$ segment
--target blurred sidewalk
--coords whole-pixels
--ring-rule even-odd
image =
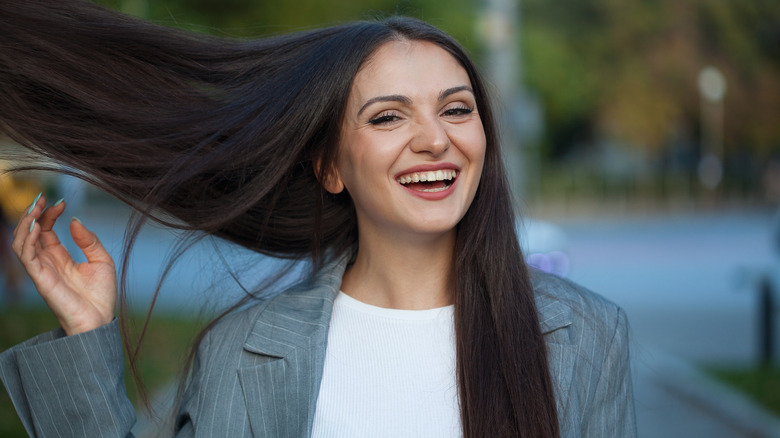
[[[657,351],[645,351],[634,355],[633,365],[634,385],[639,438],[688,438],[693,437],[722,438],[780,438],[780,419],[733,390],[703,375],[689,363]]]

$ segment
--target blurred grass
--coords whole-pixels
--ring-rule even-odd
[[[709,367],[706,371],[718,380],[741,392],[774,414],[780,416],[780,366],[774,366],[772,367],[758,367],[745,369],[741,368]]]
[[[194,317],[160,314],[153,317],[141,351],[141,357],[139,368],[150,396],[153,397],[155,390],[177,378],[183,368],[190,347],[202,325]],[[4,351],[12,346],[37,335],[59,327],[57,321],[48,309],[42,308],[14,307],[16,308],[0,308],[0,351]],[[0,437],[26,437],[27,435],[18,417],[5,388],[0,386]],[[141,406],[126,363],[125,381],[129,396],[136,406]],[[145,316],[135,316],[131,319],[140,329]]]

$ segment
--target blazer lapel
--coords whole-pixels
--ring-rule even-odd
[[[346,264],[346,259],[339,259],[323,267],[312,281],[291,289],[273,298],[259,314],[256,323],[247,338],[244,347],[246,351],[256,354],[254,364],[238,369],[239,379],[243,390],[253,435],[259,437],[306,437],[310,435],[317,396],[322,375],[328,328],[334,299],[339,289]]]
[[[563,418],[568,402],[574,374],[574,365],[576,354],[576,347],[570,339],[567,328],[572,324],[572,310],[558,299],[546,293],[542,287],[540,292],[537,286],[536,299],[537,311],[539,316],[541,329],[546,343],[549,368],[556,395],[556,405],[559,417]]]

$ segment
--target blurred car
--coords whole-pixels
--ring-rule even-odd
[[[561,228],[549,222],[531,218],[518,218],[515,225],[517,234],[527,263],[538,269],[564,278],[569,274],[571,266],[570,259],[567,252],[568,242],[566,235]]]

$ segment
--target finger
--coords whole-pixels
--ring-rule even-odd
[[[79,246],[89,262],[104,262],[113,265],[113,260],[97,237],[96,234],[90,231],[83,225],[79,219],[74,217],[71,221],[70,226],[71,234],[75,243]]]
[[[54,204],[44,209],[38,220],[41,226],[43,231],[51,230],[57,218],[61,215],[65,208],[65,204],[64,199],[60,199]]]
[[[41,192],[36,197],[30,205],[24,212],[19,222],[13,232],[14,237],[20,236],[24,241],[24,238],[30,225],[32,218],[36,218],[40,213],[42,206],[45,206],[45,198]]]
[[[40,192],[33,201],[26,211],[25,214],[29,215],[34,209],[37,205],[39,201],[43,196],[42,192]]]
[[[19,221],[13,232],[13,239],[11,245],[13,252],[20,258],[26,238],[27,238],[31,231],[31,227],[35,219],[36,218],[30,215],[24,215]]]
[[[37,257],[37,251],[35,247],[40,230],[40,225],[33,220],[30,229],[24,238],[21,250],[17,255],[30,276],[34,279],[40,268],[40,263]]]
[[[34,210],[38,202],[42,196],[42,192],[35,197],[33,201],[24,211],[17,226],[14,230],[14,236],[16,236],[17,230],[21,228],[21,222],[31,214]],[[29,227],[29,222],[26,226]]]
[[[21,222],[24,220],[20,220],[13,232],[13,238],[11,244],[11,248],[13,252],[17,257],[21,257],[24,241],[29,232],[23,233],[19,230],[26,226]],[[32,217],[30,219],[23,222],[32,222]],[[29,229],[29,224],[26,224],[27,228]]]
[[[46,205],[46,201],[45,197],[41,191],[36,197],[28,208],[25,212],[25,215],[32,215],[37,217],[45,206]]]
[[[45,209],[38,220],[41,228],[40,242],[43,248],[51,246],[58,245],[60,242],[56,234],[52,229],[56,221],[65,209],[65,202],[61,199],[53,205]]]

